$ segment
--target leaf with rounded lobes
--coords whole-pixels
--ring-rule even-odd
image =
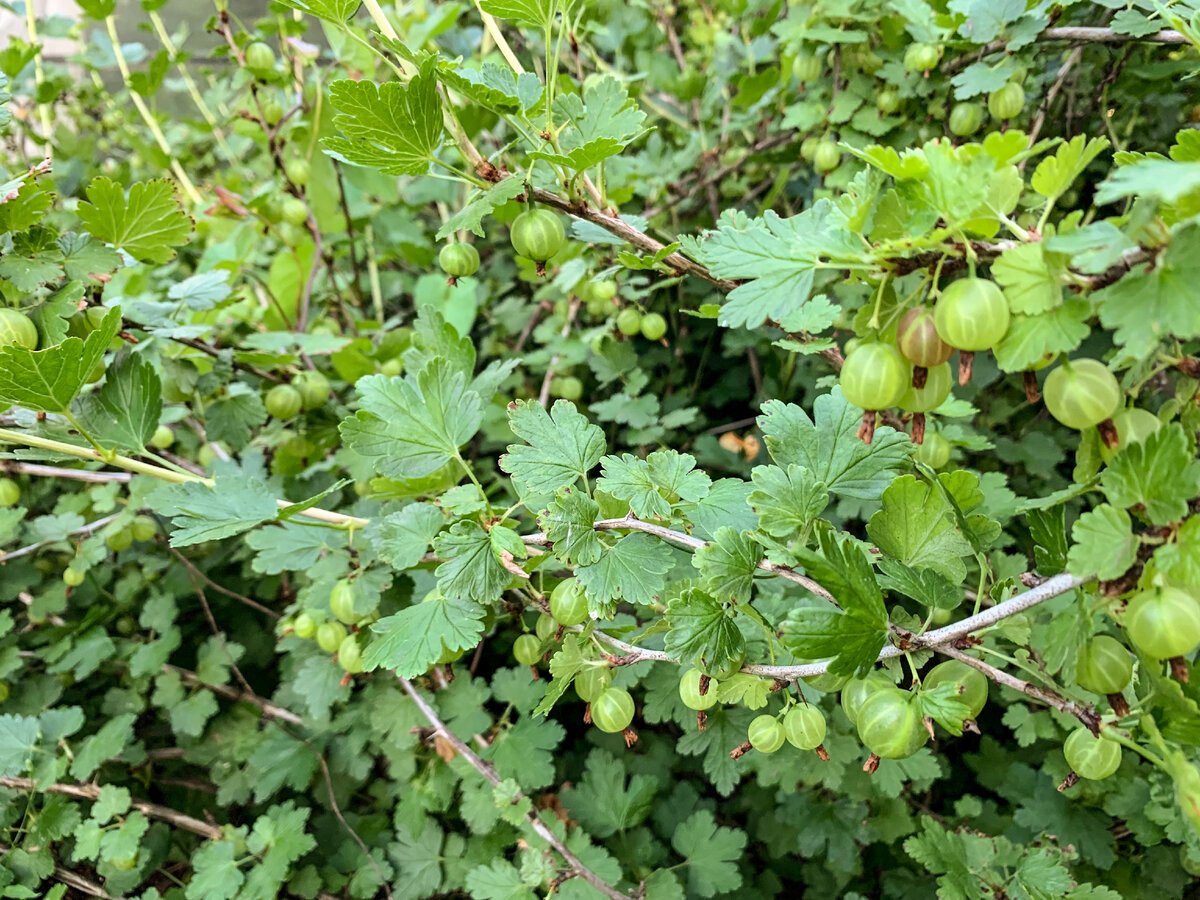
[[[880,581],[882,588],[904,595],[932,609],[952,610],[960,605],[964,598],[960,587],[932,569],[917,569],[893,559],[883,558],[876,562],[884,577]]]
[[[575,786],[563,791],[561,797],[572,818],[577,820],[596,838],[606,838],[620,831],[636,827],[650,815],[659,785],[658,779],[648,774],[629,774],[623,762],[605,750],[593,749],[586,758],[584,775]]]
[[[372,374],[357,381],[362,407],[353,417],[343,420],[339,428],[347,445],[361,455],[373,460],[378,473],[391,478],[402,479],[427,476],[455,457],[459,448],[474,436],[482,420],[482,398],[475,392],[466,388],[466,377],[447,360],[433,359],[415,375],[398,378]]]
[[[603,474],[597,482],[597,488],[614,497],[628,502],[634,514],[643,519],[667,519],[675,503],[699,501],[707,495],[711,482],[709,475],[695,469],[695,457],[672,450],[660,450],[649,454],[644,460],[627,453],[607,456],[601,460]]]
[[[1052,310],[1062,302],[1062,285],[1060,280],[1065,266],[1057,255],[1048,255],[1042,243],[1020,244],[1005,251],[994,261],[991,270],[994,280],[1002,287],[1012,313],[1034,315]]]
[[[700,570],[707,591],[720,601],[746,602],[750,599],[755,574],[762,555],[762,549],[750,536],[729,527],[721,527],[709,543],[695,552],[692,557],[693,565]]]
[[[823,602],[793,609],[783,626],[783,641],[798,657],[810,659],[832,658],[829,670],[835,674],[866,674],[875,662],[888,636],[888,619],[881,592],[867,557],[852,537],[845,536],[840,539],[830,527],[817,532],[820,552],[802,548],[795,553],[809,575],[831,593],[841,608],[833,607]]]
[[[1013,315],[1004,338],[993,350],[998,365],[1004,372],[1019,372],[1028,370],[1041,363],[1048,354],[1070,353],[1088,336],[1090,330],[1086,320],[1091,316],[1091,307],[1087,300],[1068,300],[1056,308],[1038,315]]]
[[[822,199],[798,215],[785,219],[770,211],[760,219],[751,219],[742,213],[728,211],[719,219],[717,229],[707,234],[699,246],[699,258],[717,278],[745,280],[729,293],[720,311],[720,323],[728,327],[758,328],[767,321],[789,317],[810,298],[813,292],[815,273],[821,265],[831,259],[851,263],[860,262],[864,252],[862,241],[849,228],[845,214],[828,200]]]
[[[861,421],[861,411],[846,401],[839,386],[816,399],[812,419],[800,406],[771,399],[763,404],[758,423],[764,434],[768,450],[775,463],[784,467],[795,464],[804,467],[818,480],[826,484],[831,493],[860,500],[876,500],[892,480],[894,472],[908,462],[912,446],[906,435],[886,426],[877,429],[871,444],[865,444],[855,436]]]
[[[393,81],[377,84],[369,79],[333,81],[329,87],[330,102],[335,110],[334,125],[344,136],[323,139],[322,144],[331,155],[350,164],[373,168],[392,175],[421,175],[428,171],[442,135],[442,114],[432,56],[408,83]]]
[[[482,634],[484,610],[480,605],[467,599],[451,598],[441,595],[403,609],[372,624],[371,629],[375,636],[363,651],[363,664],[366,672],[381,668],[393,670],[401,677],[412,678],[425,673],[447,651],[465,650],[475,645]]]
[[[549,413],[536,400],[519,400],[509,404],[509,422],[512,432],[527,443],[510,445],[499,461],[500,468],[511,475],[518,492],[529,501],[546,498],[561,488],[570,486],[589,472],[600,461],[605,449],[604,433],[599,427],[589,422],[569,401],[561,399],[555,402]]]
[[[0,715],[0,776],[22,776],[29,768],[34,750],[38,742],[39,734],[38,718],[9,714]]]
[[[354,16],[361,4],[361,0],[280,0],[284,5],[315,17],[340,25],[345,24]]]
[[[527,550],[519,535],[507,527],[496,525],[487,531],[474,521],[461,521],[437,537],[433,545],[434,551],[443,561],[436,570],[439,590],[446,597],[463,597],[478,603],[489,603],[495,601],[514,578],[513,559],[526,557]],[[508,565],[503,564],[506,555]]]
[[[120,327],[121,317],[119,306],[109,310],[97,328],[84,339],[70,337],[58,344],[41,350],[29,350],[17,344],[0,347],[0,403],[18,405],[41,412],[65,413],[105,353]]]
[[[719,669],[743,659],[746,651],[745,640],[736,622],[736,608],[724,604],[701,590],[691,589],[669,602],[666,617],[669,628],[664,645],[667,652],[685,664],[698,664],[702,661],[711,669]]]
[[[417,565],[421,560],[445,522],[444,514],[431,504],[421,503],[412,503],[380,520],[373,520],[368,527],[367,535],[380,558],[399,572]]]
[[[165,263],[176,257],[174,248],[185,244],[192,231],[193,223],[178,201],[173,182],[163,179],[132,184],[127,195],[121,185],[103,176],[94,179],[87,188],[88,201],[79,204],[78,215],[93,236],[109,243],[142,262]]]
[[[959,697],[959,685],[952,682],[944,682],[930,689],[922,688],[918,695],[918,700],[922,714],[931,718],[953,735],[961,737],[963,721],[970,716],[970,709]]]
[[[1039,163],[1030,180],[1030,186],[1041,195],[1052,200],[1061,196],[1084,171],[1090,163],[1108,148],[1110,144],[1107,138],[1102,137],[1089,139],[1081,134],[1059,145],[1054,155],[1044,159]]]
[[[533,715],[545,716],[561,698],[574,679],[584,667],[584,660],[581,649],[579,635],[569,633],[564,635],[561,648],[551,658],[549,664],[552,680],[542,699],[533,711]]]
[[[1069,551],[1068,564],[1071,573],[1083,577],[1096,577],[1102,580],[1116,579],[1136,563],[1139,542],[1132,532],[1132,523],[1129,514],[1106,503],[1082,514],[1072,527],[1072,538],[1074,542]]]
[[[712,813],[707,810],[700,810],[678,825],[672,837],[672,846],[686,861],[686,875],[689,895],[705,898],[735,890],[741,886],[743,879],[737,863],[742,857],[748,839],[742,830],[717,825]]]
[[[812,523],[827,506],[829,493],[827,487],[802,465],[790,465],[785,468],[774,466],[757,466],[750,475],[755,487],[749,496],[749,503],[759,516],[761,528],[773,537],[784,539],[804,535]]]
[[[1136,507],[1152,524],[1163,525],[1182,520],[1188,511],[1188,501],[1200,495],[1200,467],[1182,426],[1177,422],[1158,429],[1141,442],[1131,444],[1117,453],[1101,476],[1101,487],[1110,503],[1121,508]]]
[[[127,350],[122,350],[115,362],[108,367],[104,383],[100,390],[89,394],[78,404],[78,417],[92,438],[107,449],[142,452],[158,424],[162,408],[160,380],[153,366],[144,356],[135,356]]]
[[[600,612],[612,601],[622,598],[631,603],[646,605],[653,604],[657,594],[666,586],[666,575],[673,565],[670,548],[655,538],[643,533],[633,533],[620,538],[614,545],[605,548],[598,562],[577,568],[576,575],[587,591],[590,610]]]
[[[482,224],[485,217],[523,192],[525,188],[523,180],[515,176],[511,176],[498,182],[486,190],[479,192],[461,209],[448,218],[438,231],[435,237],[440,241],[461,230],[469,230],[480,237],[484,237],[485,233]]]
[[[171,547],[181,547],[234,535],[276,518],[278,511],[277,501],[264,481],[241,474],[218,475],[213,486],[197,482],[167,485],[159,488],[150,495],[148,502],[155,511],[172,519],[173,530],[170,537]]]
[[[600,558],[604,549],[594,528],[594,524],[599,516],[599,505],[584,493],[565,487],[558,492],[548,508],[539,516],[539,521],[548,538],[553,544],[555,554],[569,564],[576,566],[584,566],[596,563]]]
[[[909,566],[932,569],[956,584],[961,583],[967,571],[961,557],[971,555],[972,548],[957,527],[953,510],[941,492],[929,484],[910,475],[899,478],[884,492],[882,508],[871,517],[867,527],[868,535],[883,552]]]
[[[1095,294],[1093,298],[1100,302],[1100,320],[1105,327],[1114,331],[1113,337],[1129,357],[1139,358],[1148,356],[1168,337],[1184,340],[1200,337],[1200,223],[1192,222],[1178,229],[1152,269],[1145,266],[1135,268],[1118,281]],[[1193,163],[1196,169],[1200,173],[1200,163]]]

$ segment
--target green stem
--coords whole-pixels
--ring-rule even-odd
[[[1123,734],[1114,727],[1110,725],[1103,728],[1103,734],[1106,739],[1111,740],[1135,752],[1157,767],[1169,772],[1169,769],[1164,759],[1144,748]]]

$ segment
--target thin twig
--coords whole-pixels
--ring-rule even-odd
[[[226,588],[214,581],[177,550],[173,548],[169,548],[173,556],[183,564],[194,581],[199,580],[219,593],[275,619],[281,618],[279,613],[259,603],[251,598]]]
[[[302,717],[287,709],[265,700],[252,692],[248,693],[234,689],[226,685],[217,685],[203,681],[197,673],[171,664],[164,664],[163,671],[176,673],[187,683],[204,688],[231,701],[248,703],[258,708],[264,717],[301,727],[304,723]]]
[[[1119,33],[1105,27],[1063,26],[1047,28],[1035,37],[1036,41],[1062,41],[1066,42],[1110,44],[1136,43],[1183,44],[1189,43],[1187,37],[1179,31],[1166,29],[1142,36]],[[1005,50],[1009,44],[1009,39],[997,39],[968,54],[951,61],[941,68],[942,74],[952,74],[989,55]]]
[[[501,779],[487,762],[482,759],[460,738],[451,731],[440,718],[437,713],[409,680],[401,677],[399,683],[438,734],[448,743],[486,780],[494,786],[500,784]],[[569,850],[565,843],[532,812],[526,814],[526,819],[531,828],[559,854],[577,877],[581,878],[612,900],[631,900],[630,895],[623,893],[607,883],[591,870]],[[515,804],[525,797],[518,791],[512,799]]]
[[[387,882],[387,877],[368,847],[359,835],[351,826],[345,818],[335,796],[330,771],[323,753],[317,753],[317,759],[321,769],[326,786],[329,804],[334,815],[343,828],[351,837],[360,849],[374,870],[387,900],[392,900],[393,895]]]
[[[165,806],[135,799],[131,805],[135,809],[152,818],[158,819],[211,840],[220,840],[224,835],[220,828]],[[85,800],[94,801],[99,798],[101,789],[97,784],[75,785],[58,783],[40,787],[31,779],[5,776],[0,778],[0,787],[21,791],[41,793],[51,793]]]
[[[555,353],[552,357],[545,373],[539,393],[539,403],[542,407],[546,407],[548,403],[551,384],[555,370],[560,358],[559,354]],[[567,316],[559,335],[564,339],[568,337],[581,305],[580,299],[575,297],[570,302]]]
[[[614,530],[628,530],[644,532],[695,551],[707,547],[707,541],[658,525],[627,516],[623,518],[599,520],[595,522],[594,528],[601,531]],[[758,568],[800,585],[816,595],[836,605],[834,598],[827,590],[815,581],[787,567],[772,563],[764,559],[758,563]],[[551,544],[544,532],[522,536],[524,541],[528,545],[545,546]]]
[[[43,477],[54,477],[91,483],[128,482],[133,478],[129,472],[110,472],[75,469],[9,460],[0,462],[0,469],[11,474],[19,474]]]
[[[46,539],[0,555],[0,565],[11,560],[32,554],[42,547],[62,542],[56,539]],[[67,537],[77,537],[89,535],[99,530],[117,518],[119,514],[113,514],[93,521],[68,533]]]
[[[99,885],[85,878],[79,874],[56,864],[53,874],[55,879],[85,894],[105,900],[116,900],[113,896],[109,894]],[[13,848],[6,844],[0,843],[0,858],[8,854]]]
[[[1044,704],[1076,718],[1097,735],[1100,729],[1100,718],[1093,707],[1078,703],[1051,690],[1016,677],[952,646],[941,645],[933,648],[939,653],[957,660],[979,671],[991,680],[1035,699]]]
[[[1034,146],[1045,122],[1046,117],[1058,94],[1062,90],[1067,77],[1074,66],[1078,64],[1083,55],[1084,45],[1080,44],[1072,50],[1057,72],[1055,79],[1047,91],[1037,111],[1029,130],[1028,143],[1030,147]],[[1026,157],[1018,165],[1018,169],[1023,170],[1028,159]]]

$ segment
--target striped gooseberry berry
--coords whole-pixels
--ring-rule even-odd
[[[1081,727],[1072,732],[1065,741],[1063,751],[1068,765],[1078,776],[1092,780],[1103,780],[1115,773],[1120,766],[1122,753],[1120,745],[1113,741],[1103,737],[1098,737],[1086,728]]]
[[[978,277],[964,277],[950,284],[942,293],[935,308],[934,319],[937,333],[946,344],[961,351],[975,352],[993,348],[1004,336],[1010,323],[1010,311],[1004,294],[994,282]]]
[[[1116,378],[1106,366],[1097,360],[1087,358],[1064,362],[1048,376],[1043,387],[1043,395],[1047,409],[1054,418],[1067,427],[1081,431],[1100,424],[1114,415],[1121,403],[1122,393]]]
[[[573,577],[559,583],[551,593],[549,605],[551,614],[558,623],[565,626],[577,626],[587,621],[589,612],[587,597],[583,584]]]
[[[824,715],[814,705],[794,705],[784,717],[782,725],[786,740],[800,750],[812,750],[821,745],[826,736],[827,724]]]
[[[612,668],[606,665],[585,665],[585,666],[575,678],[573,683],[577,695],[586,702],[591,702],[612,686]]]
[[[859,345],[845,361],[840,374],[839,382],[847,401],[865,410],[880,410],[894,406],[904,394],[911,382],[911,368],[895,346],[880,341]]]
[[[841,691],[841,704],[844,712],[852,724],[857,724],[858,713],[866,699],[874,693],[884,688],[892,687],[892,683],[881,673],[873,672],[865,678],[856,678],[849,681]]]
[[[546,261],[550,259],[561,250],[565,242],[565,232],[559,216],[549,210],[538,208],[530,208],[518,215],[511,225],[510,238],[513,247],[517,254],[536,263],[538,274],[544,274]]]
[[[934,311],[928,307],[920,306],[907,311],[901,319],[897,329],[897,345],[903,355],[914,365],[930,368],[947,362],[954,349],[941,339],[936,328]]]
[[[976,719],[986,704],[988,697],[988,682],[986,677],[979,671],[958,660],[951,659],[941,663],[934,667],[922,680],[923,687],[932,689],[941,684],[948,683],[955,685],[957,698],[970,709],[969,719]]]
[[[1200,602],[1189,593],[1174,587],[1158,587],[1141,592],[1130,600],[1125,612],[1124,627],[1135,647],[1153,659],[1169,659],[1187,654],[1200,646]]]
[[[762,753],[774,753],[782,747],[785,741],[785,735],[783,727],[774,715],[764,714],[753,719],[748,727],[747,738],[752,747]]]
[[[533,634],[523,634],[516,639],[513,646],[513,654],[518,663],[529,666],[535,666],[540,662],[542,657],[541,646],[542,642]]]
[[[439,265],[452,281],[473,275],[478,271],[480,264],[480,255],[473,245],[459,242],[445,245],[439,253],[438,259]]]
[[[708,679],[706,691],[702,694],[700,688],[702,679],[706,676],[698,669],[692,668],[682,674],[679,684],[679,692],[682,702],[690,709],[700,711],[706,710],[717,704],[717,689],[720,683],[715,679]]]
[[[1120,694],[1132,679],[1132,658],[1127,648],[1119,641],[1109,635],[1097,635],[1085,643],[1079,653],[1076,663],[1076,682],[1085,689],[1100,694]]]
[[[616,733],[624,731],[631,724],[634,713],[634,702],[630,694],[622,688],[609,687],[591,702],[590,711],[592,721],[601,732]]]
[[[860,739],[872,754],[884,759],[899,759],[909,757],[928,740],[929,736],[923,725],[915,695],[894,686],[889,686],[872,693],[863,703],[858,712],[856,723]]]

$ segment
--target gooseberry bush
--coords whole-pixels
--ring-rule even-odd
[[[1191,670],[1200,644],[1200,131],[1195,126],[1200,13],[1193,2],[1005,4],[975,0],[636,4],[543,0],[386,4],[370,0],[278,0],[244,17],[220,0],[189,31],[181,3],[80,0],[74,18],[5,5],[15,26],[0,62],[0,754],[0,895],[7,897],[332,898],[1039,897],[1077,900],[1185,896],[1200,870],[1200,690]]]

